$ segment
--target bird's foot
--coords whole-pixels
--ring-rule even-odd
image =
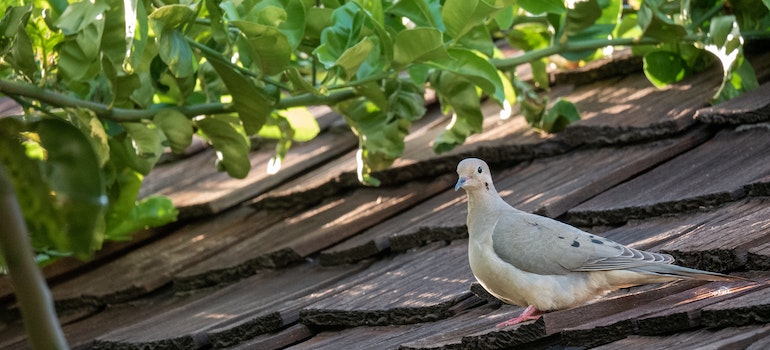
[[[498,328],[505,327],[518,324],[524,322],[532,320],[536,320],[542,316],[542,312],[538,310],[533,306],[530,305],[518,316],[509,320],[500,323],[495,326]]]

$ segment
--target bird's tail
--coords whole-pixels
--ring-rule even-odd
[[[746,280],[745,278],[718,273],[679,266],[671,264],[650,264],[630,269],[638,272],[662,276],[684,279],[691,279],[709,281],[729,281]]]

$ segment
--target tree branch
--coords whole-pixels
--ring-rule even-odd
[[[83,108],[91,110],[101,118],[121,122],[134,122],[151,118],[160,111],[170,109],[176,110],[191,118],[200,115],[228,113],[234,112],[233,104],[212,103],[184,106],[170,107],[155,109],[137,109],[115,108],[99,103],[75,98],[25,83],[5,80],[0,80],[0,93],[7,95],[33,99],[49,105],[61,108]],[[306,94],[284,98],[275,105],[275,109],[283,109],[292,107],[316,105],[332,105],[355,96],[352,88],[346,88],[324,95]]]
[[[4,257],[15,290],[15,294],[20,306],[29,341],[33,349],[69,349],[58,321],[50,292],[32,253],[32,246],[28,237],[25,223],[8,175],[4,166],[0,163],[0,222],[4,222],[4,228],[0,233],[0,254]]]
[[[489,61],[498,69],[505,70],[512,69],[519,65],[560,53],[584,51],[597,49],[609,46],[622,46],[645,45],[657,44],[661,42],[652,38],[643,37],[641,38],[626,38],[610,39],[588,40],[576,42],[566,42],[538,50],[528,51],[521,55],[503,59],[493,59]]]

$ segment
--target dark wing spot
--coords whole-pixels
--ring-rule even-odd
[[[592,242],[596,244],[600,244],[600,245],[604,244],[604,242],[600,240],[596,239],[591,239],[591,243]]]
[[[580,243],[577,241],[572,241],[574,242],[570,245],[573,247],[580,247]]]
[[[564,239],[566,238],[562,236],[558,236],[559,239]]]

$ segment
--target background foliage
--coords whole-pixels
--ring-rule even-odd
[[[424,115],[424,88],[434,89],[444,111],[453,118],[433,144],[435,152],[447,152],[483,127],[479,100],[485,95],[509,111],[515,105],[534,128],[555,133],[580,116],[569,101],[546,101],[535,92],[548,88],[547,68],[555,54],[575,63],[601,58],[609,47],[630,46],[635,54],[644,56],[644,72],[656,87],[674,83],[719,61],[723,68],[723,83],[712,100],[718,103],[758,86],[753,70],[742,54],[747,39],[768,38],[770,27],[769,0],[642,1],[598,0],[575,1],[541,0],[160,0],[13,1],[1,0],[5,11],[0,26],[0,91],[25,107],[25,116],[0,119],[0,160],[8,168],[25,215],[34,247],[41,262],[68,255],[86,258],[106,240],[125,240],[139,228],[167,223],[176,219],[176,210],[166,197],[136,198],[144,176],[149,173],[166,147],[182,153],[196,133],[217,149],[217,168],[241,179],[250,171],[248,153],[254,137],[276,139],[276,151],[268,169],[277,170],[292,143],[310,140],[320,131],[309,113],[287,113],[288,109],[326,103],[342,114],[359,139],[358,170],[361,182],[376,185],[372,172],[386,168],[401,155],[411,124]],[[503,40],[526,53],[515,57],[503,57],[494,41]],[[518,64],[531,64],[534,81],[522,82],[513,71]]]

